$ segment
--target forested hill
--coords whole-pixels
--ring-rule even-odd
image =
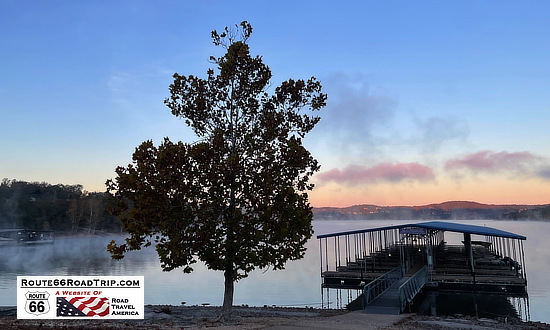
[[[105,193],[87,193],[81,185],[68,185],[31,182],[3,179],[0,184],[0,229],[6,229],[19,228],[37,230],[52,230],[69,233],[75,233],[79,232],[94,233],[98,231],[120,232],[120,224],[117,219],[108,212],[109,201]]]
[[[366,205],[357,205],[339,208],[333,207],[317,207],[313,209],[314,220],[333,219],[396,220],[449,220],[456,219],[469,220],[473,219],[516,220],[524,219],[537,220],[550,220],[550,204],[542,205],[500,205],[484,204],[467,201],[451,201],[442,203],[417,206],[388,206]]]

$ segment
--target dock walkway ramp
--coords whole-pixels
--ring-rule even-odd
[[[426,267],[423,267],[411,276],[405,276],[393,284],[375,299],[366,305],[364,312],[371,314],[384,314],[399,315],[405,308],[407,303],[410,303],[425,284],[427,279],[426,272]]]

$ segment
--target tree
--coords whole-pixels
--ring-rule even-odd
[[[302,143],[302,139],[312,130],[320,118],[312,113],[325,106],[326,94],[321,93],[321,84],[313,77],[306,81],[289,79],[276,88],[271,96],[268,91],[271,72],[259,56],[251,57],[248,42],[252,30],[251,25],[245,21],[232,28],[227,28],[221,33],[212,30],[213,43],[226,49],[225,56],[209,58],[216,67],[207,71],[207,79],[174,74],[174,81],[169,88],[171,97],[164,101],[174,116],[183,118],[199,139],[196,143],[171,142],[167,137],[159,147],[155,147],[152,141],[143,142],[134,152],[132,165],[116,168],[117,178],[107,181],[107,191],[117,202],[115,212],[130,236],[123,245],[113,241],[107,246],[113,258],[122,258],[126,251],[135,250],[155,244],[163,270],[169,271],[182,266],[184,272],[190,272],[198,257],[208,268],[224,272],[225,288],[221,319],[230,319],[233,300],[234,282],[243,278],[254,269],[271,266],[275,269],[283,269],[287,261],[302,258],[305,252],[304,244],[312,235],[312,209],[308,203],[309,177],[319,169],[319,165]]]

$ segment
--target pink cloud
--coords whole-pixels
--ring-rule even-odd
[[[430,167],[415,163],[400,163],[396,164],[386,163],[381,163],[373,167],[368,168],[360,165],[352,165],[348,166],[342,170],[336,168],[326,172],[319,173],[317,177],[320,181],[325,182],[331,181],[340,183],[353,184],[382,181],[391,182],[397,182],[409,179],[421,181],[429,181],[435,178],[433,171]]]
[[[540,158],[528,152],[500,152],[496,153],[491,151],[487,150],[470,154],[463,157],[448,160],[445,165],[445,169],[450,170],[462,168],[478,171],[518,170],[523,169],[526,164],[537,160]]]

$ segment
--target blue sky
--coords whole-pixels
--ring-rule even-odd
[[[250,42],[253,53],[261,55],[273,71],[272,88],[288,78],[319,78],[329,98],[320,123],[305,142],[323,168],[313,179],[318,186],[309,194],[313,206],[341,206],[361,203],[414,205],[451,200],[473,200],[489,203],[550,203],[550,171],[550,1],[276,1],[30,1],[0,0],[0,139],[0,178],[82,185],[89,191],[104,191],[104,181],[113,177],[116,166],[129,164],[134,147],[151,138],[158,144],[165,135],[173,140],[194,141],[192,133],[163,105],[174,72],[205,76],[209,56],[222,54],[210,41],[210,31],[248,19],[255,29]]]

